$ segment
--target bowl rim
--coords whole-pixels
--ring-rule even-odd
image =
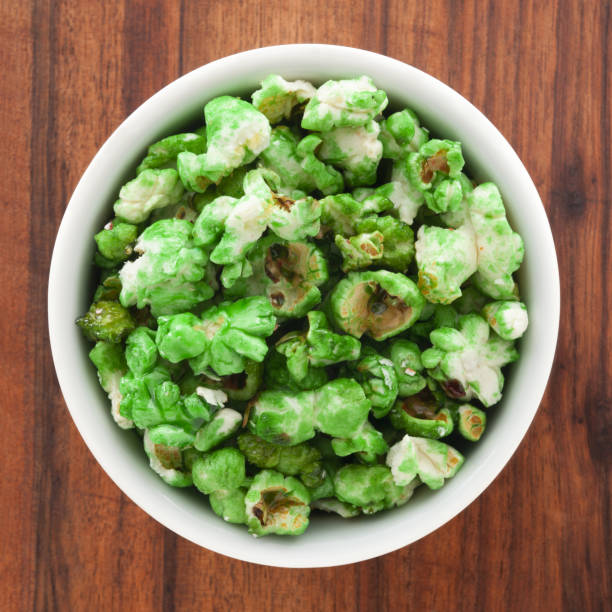
[[[560,311],[560,292],[559,273],[553,237],[544,207],[530,176],[513,148],[486,116],[459,93],[434,77],[402,61],[370,51],[344,46],[320,44],[292,44],[270,46],[247,50],[212,61],[187,73],[165,86],[138,107],[115,129],[92,159],[77,185],[65,210],[56,238],[50,266],[48,288],[48,318],[50,343],[57,376],[66,405],[81,436],[101,467],[123,492],[150,516],[179,535],[207,549],[244,561],[280,567],[328,567],[367,560],[399,549],[431,533],[463,511],[491,484],[508,462],[523,439],[537,411],[551,372],[557,341]],[[483,126],[521,181],[535,204],[533,213],[542,232],[541,239],[548,258],[540,264],[547,266],[550,298],[548,304],[546,328],[547,345],[541,348],[538,358],[543,376],[534,382],[530,393],[531,403],[517,421],[511,440],[489,465],[480,470],[478,483],[461,497],[461,501],[450,504],[442,511],[433,512],[427,524],[423,525],[417,536],[394,533],[388,537],[373,538],[356,549],[349,547],[345,550],[323,551],[321,555],[302,555],[289,552],[289,557],[278,558],[274,548],[257,551],[229,547],[218,533],[194,534],[182,520],[178,511],[176,517],[157,506],[146,487],[137,487],[110,459],[109,454],[97,438],[96,432],[77,405],[79,399],[74,386],[70,360],[66,354],[61,325],[55,324],[61,316],[63,305],[60,288],[63,269],[69,259],[70,233],[78,222],[78,216],[83,206],[79,206],[88,185],[103,166],[107,153],[122,134],[129,133],[141,118],[166,97],[191,88],[206,73],[272,60],[279,54],[334,54],[342,59],[349,58],[363,60],[364,65],[374,62],[385,63],[393,70],[427,84]]]

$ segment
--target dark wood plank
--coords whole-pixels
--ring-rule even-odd
[[[610,452],[612,327],[606,322],[610,295],[611,98],[610,2],[434,0],[427,3],[405,3],[398,0],[341,2],[309,1],[143,2],[90,3],[80,0],[14,3],[0,2],[0,60],[6,72],[0,80],[0,124],[12,155],[0,182],[2,226],[0,280],[1,333],[4,343],[0,354],[1,424],[11,437],[3,455],[0,497],[2,557],[0,561],[0,609],[208,609],[369,610],[381,609],[470,610],[610,610]],[[411,63],[448,83],[481,108],[515,146],[541,193],[553,227],[562,275],[563,309],[556,366],[539,413],[522,446],[503,473],[472,506],[440,530],[409,547],[376,560],[340,568],[297,571],[260,567],[228,559],[190,544],[158,525],[130,502],[97,466],[70,420],[54,378],[46,328],[46,281],[53,239],[69,196],[95,151],[124,117],[156,90],[183,73],[220,56],[263,45],[316,41],[368,48]]]

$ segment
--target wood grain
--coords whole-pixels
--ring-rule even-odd
[[[3,447],[0,486],[0,610],[194,610],[406,610],[612,610],[610,509],[612,330],[608,317],[611,294],[610,208],[611,180],[611,7],[608,1],[552,0],[545,2],[432,0],[428,2],[296,0],[194,2],[127,0],[95,4],[84,0],[2,1],[0,5],[0,125],[8,145],[0,183],[1,202],[0,331],[1,425],[8,438]],[[303,571],[266,568],[238,562],[201,549],[165,530],[130,502],[98,467],[72,424],[55,380],[46,327],[46,281],[54,237],[69,196],[96,150],[125,116],[167,82],[208,61],[246,48],[290,42],[327,42],[366,48],[406,61],[445,81],[485,112],[514,146],[538,186],[553,228],[562,276],[562,318],[556,365],[542,406],[525,440],[506,469],[477,501],[446,526],[413,545],[379,559],[341,568]]]

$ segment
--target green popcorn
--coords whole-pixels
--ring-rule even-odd
[[[433,304],[429,303],[432,314],[425,320],[421,320],[410,328],[410,335],[418,338],[418,340],[429,340],[429,336],[432,331],[440,327],[456,327],[457,325],[459,316],[453,305]]]
[[[462,155],[460,142],[432,139],[422,145],[417,152],[409,153],[406,162],[407,171],[411,182],[418,190],[425,191],[431,189],[434,179],[440,176],[447,176],[454,179],[459,176],[465,163]]]
[[[392,114],[381,122],[381,130],[379,138],[383,146],[383,157],[386,158],[396,160],[405,158],[409,152],[416,151],[428,140],[428,130],[420,126],[419,120],[412,110],[406,109]]]
[[[134,329],[135,323],[129,311],[120,304],[113,301],[100,301],[92,303],[86,314],[77,319],[76,323],[81,329],[86,338],[96,341],[100,340],[112,343],[119,343],[130,332]]]
[[[388,450],[388,446],[381,432],[377,431],[368,421],[365,421],[360,429],[349,438],[344,439],[336,438],[332,440],[332,447],[335,453],[340,457],[344,457],[354,453],[358,453],[361,460],[365,463],[371,464],[376,462],[378,456],[385,454]]]
[[[316,487],[321,484],[325,476],[325,472],[321,460],[321,453],[314,447],[304,443],[293,446],[281,446],[270,443],[250,433],[243,433],[237,438],[238,446],[248,462],[260,468],[273,469],[285,475],[299,476],[308,487]]]
[[[141,255],[134,261],[129,261],[124,264],[119,273],[122,286],[120,297],[121,304],[125,307],[135,305],[140,309],[149,305],[154,316],[173,314],[191,309],[197,304],[210,298],[214,292],[203,280],[207,258],[203,250],[195,245],[191,237],[192,224],[185,220],[173,219],[159,220],[145,229],[138,239],[134,250]]]
[[[125,260],[132,254],[133,250],[132,245],[135,241],[137,237],[137,227],[131,224],[119,222],[115,219],[104,226],[104,229],[95,235],[94,238],[97,244],[99,253],[105,258],[114,263],[118,263]]]
[[[346,465],[336,473],[334,480],[334,486],[337,498],[341,501],[360,507],[365,514],[370,514],[406,503],[411,496],[419,480],[414,480],[404,486],[399,486],[394,483],[391,470],[387,466],[377,465],[372,466],[358,465]]]
[[[430,302],[447,304],[452,302],[461,296],[461,285],[476,271],[477,263],[476,243],[474,233],[469,226],[462,226],[458,229],[425,226],[421,226],[417,234],[416,249],[416,260],[419,271],[418,278],[418,285],[421,292]]]
[[[285,535],[298,535],[304,532],[309,522],[308,518],[310,513],[310,496],[305,486],[298,479],[291,477],[286,477],[279,473],[271,470],[263,470],[255,476],[245,498],[245,505],[249,532],[257,536],[272,534]]]
[[[360,514],[360,509],[354,505],[343,502],[335,498],[323,498],[311,502],[311,508],[314,509],[337,514],[343,518],[352,518]]]
[[[89,353],[89,357],[96,368],[99,381],[101,386],[108,396],[111,403],[111,414],[117,425],[123,429],[128,429],[133,427],[133,422],[120,414],[120,404],[122,397],[120,389],[120,384],[121,378],[125,375],[127,368],[123,350],[121,345],[102,341],[98,341],[95,346]]]
[[[306,377],[298,381],[294,379],[289,370],[287,364],[287,359],[281,354],[276,351],[269,351],[268,355],[265,361],[264,388],[275,390],[295,391],[312,390],[318,388],[328,382],[328,376],[324,368],[319,368],[309,367]]]
[[[323,142],[321,138],[314,134],[310,134],[302,139],[298,144],[296,150],[297,155],[300,159],[300,164],[304,171],[311,177],[317,189],[321,191],[324,195],[336,194],[340,192],[344,189],[344,180],[342,174],[331,165],[326,164],[318,158],[316,154],[320,148]]]
[[[493,330],[502,338],[510,341],[520,338],[524,333],[528,326],[528,319],[527,308],[522,302],[510,301],[491,302],[483,308],[483,315]]]
[[[301,124],[302,128],[309,130],[328,131],[335,127],[356,127],[365,125],[385,109],[388,103],[387,95],[383,90],[377,90],[372,80],[365,75],[358,78],[334,81],[330,80],[317,89],[315,94],[309,101],[305,108]]]
[[[394,482],[400,486],[413,481],[416,476],[431,489],[437,489],[444,485],[444,480],[454,476],[464,462],[464,457],[452,447],[439,441],[406,435],[401,441],[391,447],[387,455],[386,463],[390,467]]]
[[[234,264],[246,255],[247,251],[254,245],[268,227],[279,237],[288,240],[300,240],[319,233],[319,219],[321,212],[319,202],[309,197],[301,198],[295,201],[273,192],[265,179],[275,181],[278,177],[269,171],[256,170],[248,172],[244,181],[245,195],[237,201],[230,201],[227,197],[219,204],[215,201],[204,208],[195,225],[194,232],[195,238],[198,243],[207,245],[212,243],[222,234],[221,238],[209,257],[214,263],[223,265]]]
[[[281,391],[266,391],[262,393],[252,407],[249,422],[249,428],[251,432],[269,442],[280,445],[293,446],[310,439],[315,436],[315,428],[323,433],[340,438],[348,438],[360,430],[367,419],[371,404],[365,396],[361,386],[354,380],[338,378],[315,390],[298,393]]]
[[[243,419],[242,414],[230,408],[222,408],[213,416],[212,420],[201,427],[195,435],[194,447],[198,450],[204,452],[211,450],[235,434],[241,426]]]
[[[350,194],[344,193],[342,194],[327,196],[320,201],[321,205],[321,223],[327,228],[331,229],[338,234],[350,236],[356,234],[356,224],[363,216],[363,204],[357,200]]]
[[[133,224],[141,223],[147,219],[153,210],[180,203],[184,192],[184,188],[175,169],[147,169],[142,172],[134,179],[125,184],[119,192],[119,198],[114,205],[114,211],[117,217],[124,219]]]
[[[406,160],[401,159],[394,162],[392,167],[391,178],[390,182],[377,188],[377,192],[385,196],[392,202],[395,209],[400,220],[409,225],[413,223],[418,212],[425,200],[424,193],[413,185],[409,179],[407,171]]]
[[[382,418],[389,412],[397,397],[399,390],[398,377],[392,361],[378,354],[372,349],[365,347],[362,352],[361,359],[351,367],[356,379],[361,385],[367,398],[371,403],[373,417]]]
[[[170,382],[170,373],[164,366],[156,366],[151,371],[141,375],[136,375],[129,370],[121,379],[119,386],[121,395],[120,406],[120,413],[123,417],[134,421],[137,427],[144,429],[166,421],[156,400],[155,393],[157,386],[166,381]]]
[[[240,488],[238,489],[224,490],[214,491],[210,493],[209,500],[211,507],[215,513],[227,522],[237,524],[246,524],[247,518],[245,508],[245,504],[246,488]]]
[[[397,401],[390,413],[390,420],[393,427],[411,435],[433,439],[437,439],[448,436],[454,430],[454,424],[452,414],[446,407],[439,410],[435,400],[424,394],[419,393]]]
[[[256,110],[250,103],[231,96],[220,96],[207,103],[204,109],[206,127],[207,151],[199,155],[189,152],[178,153],[177,166],[180,177],[187,189],[198,192],[204,192],[210,183],[217,183],[223,178],[231,174],[234,169],[251,162],[269,145],[271,128],[267,117]]]
[[[429,209],[436,213],[440,213],[455,212],[461,209],[463,198],[463,191],[461,181],[457,179],[441,180],[435,187],[432,192],[425,192],[425,200]]]
[[[380,341],[397,334],[411,326],[419,317],[425,301],[414,282],[401,274],[380,270],[381,271],[352,272],[337,284],[331,295],[331,309],[336,324],[344,331],[358,338],[367,333],[373,338]]]
[[[459,432],[464,438],[470,441],[478,441],[482,436],[485,430],[487,421],[485,412],[470,404],[461,404],[450,408],[451,414]]]
[[[282,189],[286,191],[300,190],[306,193],[313,191],[317,186],[311,174],[305,170],[304,157],[298,154],[298,145],[301,138],[287,126],[278,126],[272,129],[270,144],[260,155],[259,161],[262,166],[273,171],[279,176]]]
[[[234,400],[245,401],[250,399],[255,396],[261,384],[263,375],[263,364],[250,360],[245,360],[245,367],[243,372],[238,373],[222,377],[222,388],[229,398]]]
[[[278,445],[293,446],[312,438],[315,434],[314,426],[315,422],[314,413],[314,391],[305,391],[298,393],[270,390],[261,393],[251,408],[248,424],[249,430],[254,434],[267,441]]]
[[[206,151],[206,138],[204,134],[192,133],[182,133],[169,136],[149,146],[146,156],[139,165],[136,171],[138,175],[149,168],[174,167],[178,154],[185,151],[200,155]]]
[[[245,469],[245,458],[241,452],[234,448],[222,448],[195,460],[192,467],[193,483],[200,492],[208,494],[218,491],[226,491],[240,488],[244,484],[246,476]]]
[[[190,364],[195,373],[203,373],[209,366],[220,376],[241,373],[245,368],[247,358],[260,363],[269,349],[263,339],[271,334],[275,327],[275,319],[269,302],[260,296],[244,298],[233,303],[225,302],[204,311],[201,318],[188,313],[159,318],[156,342],[161,355],[174,364],[185,359],[191,359]]]
[[[148,430],[145,430],[143,439],[145,452],[149,458],[150,466],[167,484],[177,487],[186,487],[191,486],[192,482],[191,472],[184,454],[178,447],[166,446],[159,444],[155,444],[151,439]]]
[[[426,381],[424,377],[421,373],[424,369],[421,360],[421,354],[418,346],[414,343],[404,339],[398,339],[393,342],[390,347],[390,357],[397,377],[398,385],[398,393],[399,397],[407,397],[415,394],[422,390],[426,385]]]
[[[327,262],[321,251],[311,243],[299,241],[287,242],[271,235],[260,240],[248,256],[252,263],[253,273],[249,278],[239,280],[227,294],[231,296],[236,295],[266,295],[277,316],[300,318],[321,301],[321,293],[318,287],[328,280]]]
[[[492,183],[485,183],[475,188],[467,199],[470,219],[476,236],[478,259],[478,272],[474,279],[477,288],[494,299],[499,300],[511,300],[516,298],[515,294],[516,288],[512,275],[521,265],[524,255],[523,242],[519,234],[513,232],[507,220],[501,196],[497,187]]]
[[[518,355],[512,342],[504,340],[495,334],[490,336],[488,323],[480,315],[472,314],[460,316],[458,329],[442,328],[433,331],[430,336],[433,347],[423,352],[422,361],[432,377],[439,382],[449,397],[466,401],[476,397],[487,407],[500,401],[504,378],[500,368],[517,359]]]
[[[300,381],[306,378],[311,367],[318,368],[346,361],[354,360],[359,357],[361,346],[359,341],[350,336],[333,333],[323,311],[311,311],[307,313],[309,328],[306,333],[291,332],[282,337],[276,344],[276,350],[287,358],[287,367],[294,380]]]
[[[385,195],[391,191],[383,189],[384,185],[379,188],[374,189],[369,187],[360,187],[353,190],[352,195],[357,201],[361,203],[360,218],[364,218],[381,213],[393,210],[394,206],[393,202]]]
[[[489,302],[489,298],[483,294],[475,287],[471,286],[468,286],[462,289],[462,296],[453,303],[453,306],[458,313],[463,315],[481,311],[484,306]],[[436,327],[442,326],[441,324]]]
[[[371,215],[356,223],[356,230],[361,233],[370,233],[377,232],[382,235],[382,255],[377,264],[397,272],[405,272],[413,258],[415,253],[414,238],[413,230],[405,223],[391,216],[379,216]]]
[[[301,80],[287,81],[279,75],[270,74],[261,83],[261,88],[255,91],[252,95],[253,106],[267,117],[270,123],[274,124],[291,117],[292,111],[297,105],[305,103],[315,95],[316,89],[309,82]]]
[[[371,265],[381,263],[383,255],[383,245],[384,237],[382,233],[378,231],[368,233],[361,233],[348,239],[338,234],[335,235],[335,244],[339,249],[343,258],[342,270],[345,272],[362,269]]]
[[[148,429],[149,436],[152,442],[157,445],[160,444],[166,446],[174,447],[182,449],[192,445],[194,441],[194,435],[190,430],[178,425],[164,423]]]
[[[139,327],[130,333],[126,340],[125,358],[129,368],[134,374],[139,375],[143,374],[153,369],[157,361],[158,355],[157,347],[155,343],[155,332],[145,327]]]
[[[116,302],[118,300],[121,289],[121,283],[118,274],[116,270],[112,270],[110,271],[105,271],[101,274],[100,283],[95,292],[93,300],[94,302],[103,301],[111,301]]]
[[[321,133],[322,144],[318,150],[318,155],[321,160],[342,169],[348,185],[354,186],[371,185],[376,181],[378,165],[382,157],[383,149],[382,145],[378,138],[380,127],[376,121],[370,121],[364,125],[357,127],[340,127]]]
[[[337,438],[349,438],[361,431],[372,405],[365,395],[361,386],[354,380],[346,378],[337,378],[313,392],[314,418],[316,430]]]

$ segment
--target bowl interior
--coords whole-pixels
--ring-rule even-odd
[[[97,154],[77,186],[61,224],[54,251],[49,282],[49,324],[52,349],[58,377],[66,403],[83,438],[105,471],[134,502],[170,529],[204,547],[240,559],[264,564],[294,567],[330,566],[359,561],[395,550],[426,535],[455,516],[486,488],[507,462],[527,430],[543,394],[553,360],[559,317],[559,279],[553,241],[546,216],[534,185],[514,151],[492,124],[460,95],[427,74],[395,60],[366,51],[323,45],[293,45],[252,50],[213,62],[173,82],[138,108],[112,135]],[[88,307],[93,287],[91,261],[94,251],[93,236],[110,216],[112,204],[121,185],[132,176],[148,145],[164,136],[201,122],[202,108],[209,99],[222,94],[243,95],[256,89],[260,80],[273,71],[289,79],[300,78],[319,84],[328,79],[369,74],[388,95],[394,108],[412,107],[426,126],[439,135],[461,141],[470,172],[479,181],[492,180],[500,187],[512,225],[525,240],[526,258],[519,275],[522,296],[529,309],[530,326],[520,345],[521,359],[513,367],[500,405],[491,409],[490,427],[481,441],[465,450],[468,458],[460,472],[435,493],[420,487],[407,505],[394,511],[348,520],[318,514],[301,538],[269,537],[255,540],[242,527],[223,523],[212,512],[205,498],[198,493],[170,488],[150,470],[139,439],[133,433],[120,430],[111,419],[106,395],[100,388],[87,354],[90,347],[73,323]]]

